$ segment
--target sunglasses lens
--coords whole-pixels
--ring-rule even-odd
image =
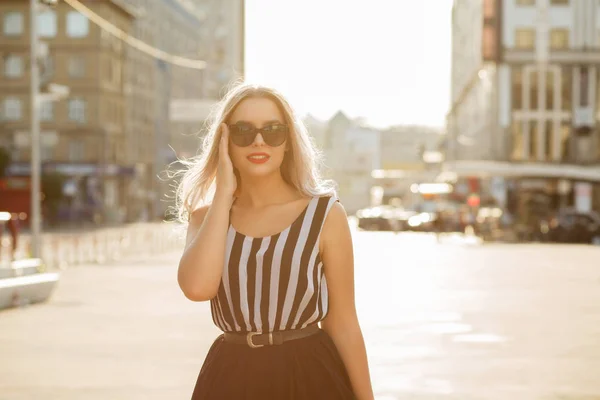
[[[230,136],[233,143],[237,146],[242,147],[246,147],[252,144],[256,137],[258,130],[251,126],[243,125],[239,125],[230,125]],[[277,147],[284,143],[288,134],[288,129],[287,125],[277,124],[264,127],[261,131],[261,134],[265,143],[272,147]]]
[[[231,125],[230,128],[231,139],[234,144],[241,147],[245,147],[249,146],[253,142],[256,135],[256,130],[251,127],[239,125]]]
[[[288,133],[288,129],[286,125],[272,125],[263,129],[263,137],[267,145],[274,147],[279,146],[285,142]]]

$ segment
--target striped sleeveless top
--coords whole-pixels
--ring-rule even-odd
[[[319,240],[325,217],[337,199],[333,196],[313,197],[307,206],[291,225],[279,233],[268,237],[256,238],[246,236],[236,231],[230,223],[228,231],[224,267],[220,286],[216,297],[211,300],[211,310],[214,323],[224,332],[270,332],[283,330],[300,329],[323,320],[328,312],[328,298],[327,285],[319,250]]]

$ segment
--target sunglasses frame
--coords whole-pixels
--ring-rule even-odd
[[[268,146],[273,147],[278,147],[284,144],[289,134],[290,130],[288,124],[278,123],[267,125],[261,128],[258,128],[251,124],[252,129],[247,132],[245,132],[241,135],[252,135],[252,140],[246,145],[241,145],[235,142],[234,137],[238,135],[230,133],[230,139],[232,140],[233,144],[239,147],[247,147],[251,145],[256,140],[256,136],[260,133],[264,141]],[[280,144],[274,145],[270,144],[268,138],[272,132],[266,131],[264,130],[274,125],[281,126],[285,128],[284,137]],[[230,130],[231,131],[236,130],[238,126],[237,124],[227,124]]]

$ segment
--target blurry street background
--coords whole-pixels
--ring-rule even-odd
[[[1,0],[0,5],[0,399],[168,399],[189,397],[206,351],[218,333],[212,323],[207,305],[187,302],[176,285],[176,270],[185,228],[172,220],[174,173],[182,168],[180,161],[197,155],[211,112],[231,83],[242,80],[271,85],[283,92],[298,111],[325,160],[323,175],[334,179],[353,228],[356,257],[357,300],[378,399],[447,399],[600,400],[600,130],[600,2],[589,0],[302,0]]]
[[[367,232],[354,230],[356,261],[357,302],[367,347],[377,399],[483,399],[514,400],[549,399],[589,400],[600,398],[600,347],[600,291],[599,248],[579,245],[554,246],[543,244],[482,244],[475,238],[447,234],[438,244],[434,236],[418,233]],[[46,304],[6,310],[0,314],[0,400],[31,400],[48,397],[54,400],[98,399],[131,400],[188,398],[208,348],[219,333],[213,324],[208,304],[187,302],[176,285],[177,251],[157,256],[143,256],[134,261],[82,266],[65,271],[52,298]]]

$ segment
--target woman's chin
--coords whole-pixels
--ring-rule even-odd
[[[256,165],[246,166],[243,170],[239,171],[242,178],[246,177],[252,179],[266,177],[279,173],[279,168],[274,167],[271,165],[265,164],[260,165]]]

